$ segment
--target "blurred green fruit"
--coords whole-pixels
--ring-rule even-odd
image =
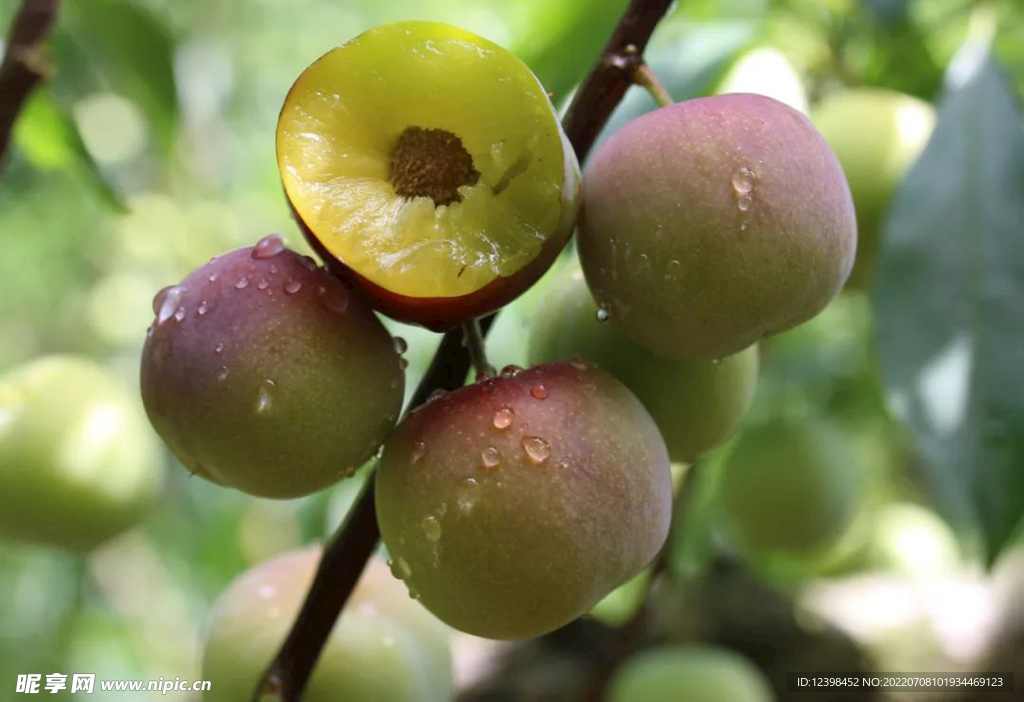
[[[805,114],[808,112],[808,97],[800,76],[796,69],[784,53],[773,47],[764,46],[749,50],[737,58],[720,81],[716,90],[716,94],[741,93],[753,93],[773,98]]]
[[[597,307],[577,266],[565,269],[547,291],[545,304],[534,317],[529,342],[529,359],[531,364],[582,357],[594,363],[617,378],[635,394],[654,419],[665,441],[671,461],[688,462],[727,439],[735,430],[751,402],[757,379],[758,353],[756,345],[719,361],[674,361],[655,354],[634,343],[611,325],[597,320]]]
[[[506,370],[501,377],[482,381],[437,398],[412,412],[386,442],[377,480],[376,502],[381,532],[392,559],[393,570],[429,610],[456,629],[487,638],[514,639],[544,635],[588,611],[598,600],[642,570],[652,560],[666,539],[671,515],[672,486],[667,451],[653,420],[624,385],[591,364],[576,362],[547,364],[525,371]]]
[[[303,696],[304,702],[449,702],[452,694],[452,674],[447,629],[414,601],[379,559],[371,560],[327,642]],[[204,702],[238,702],[251,699],[259,678],[285,639],[315,573],[322,549],[315,547],[286,554],[255,567],[238,577],[221,596],[215,606],[202,660],[202,678],[211,681],[211,690],[204,695]]]
[[[578,242],[582,268],[603,313],[632,340],[661,355],[679,360],[723,358],[813,317],[833,299],[848,278],[856,245],[856,224],[852,200],[842,169],[823,138],[801,113],[771,98],[747,94],[731,94],[691,100],[659,109],[630,122],[607,141],[590,160],[584,176],[584,203]]]
[[[609,684],[608,702],[772,702],[776,699],[770,683],[760,669],[747,659],[729,650],[708,646],[659,647],[643,651],[629,659],[617,670]]]
[[[404,378],[399,354],[393,340],[373,313],[348,291],[342,282],[307,258],[284,248],[279,237],[271,236],[256,245],[219,256],[184,279],[180,285],[163,290],[154,301],[155,318],[142,353],[142,394],[149,417],[160,435],[187,469],[212,481],[259,496],[277,498],[297,497],[320,490],[351,474],[377,451],[396,421],[403,400]]]
[[[724,465],[720,488],[726,529],[742,550],[752,555],[818,556],[836,545],[854,522],[868,483],[861,457],[853,441],[830,424],[806,419],[801,422],[778,421],[745,430],[739,437]]]
[[[934,128],[935,112],[931,104],[909,95],[886,89],[870,88],[846,89],[832,94],[819,103],[812,112],[812,119],[834,151],[848,178],[857,214],[858,234],[857,258],[850,280],[851,286],[870,286],[877,263],[881,231],[891,203],[904,177],[924,148]]]
[[[78,551],[87,550],[137,523],[150,508],[162,483],[162,451],[147,423],[140,403],[108,372],[88,360],[67,356],[43,357],[6,373],[0,380],[0,534],[16,539]]]

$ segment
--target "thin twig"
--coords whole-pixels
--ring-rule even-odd
[[[12,22],[7,38],[5,55],[0,66],[0,166],[7,152],[14,124],[36,84],[50,76],[52,69],[45,52],[44,43],[51,33],[61,0],[24,0]]]
[[[289,635],[257,687],[253,700],[263,700],[270,693],[284,702],[298,702],[317,659],[379,536],[374,507],[373,480],[371,476],[350,515],[325,551],[306,599]],[[563,121],[564,130],[580,162],[584,161],[595,140],[635,77],[635,66],[642,63],[642,53],[657,25],[674,0],[633,0],[625,12],[604,50],[581,85]],[[454,390],[462,386],[471,364],[469,349],[462,344],[462,331],[457,329],[445,334],[428,371],[418,387],[410,406],[420,405],[436,389]],[[481,338],[485,337],[494,315],[481,320]]]
[[[672,105],[674,101],[671,95],[665,86],[651,69],[646,62],[641,61],[634,67],[634,82],[638,85],[644,87],[660,107]]]
[[[483,377],[493,377],[496,373],[494,367],[489,364],[487,359],[485,341],[478,320],[474,319],[464,323],[462,327],[464,342],[470,357],[472,365],[478,378]]]

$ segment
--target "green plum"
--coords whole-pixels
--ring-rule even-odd
[[[330,636],[302,698],[306,702],[380,702],[449,702],[452,694],[452,672],[447,628],[409,598],[404,587],[389,572],[382,560],[371,560]],[[211,681],[211,690],[204,695],[205,702],[237,702],[250,699],[261,675],[282,643],[311,583],[322,551],[318,546],[282,555],[242,574],[222,593],[215,606],[203,654],[202,678]]]
[[[608,702],[773,702],[776,698],[769,680],[752,662],[738,654],[726,649],[703,645],[663,647],[642,651],[629,659],[617,670],[609,684]]]
[[[639,573],[653,559],[667,537],[671,513],[672,485],[667,450],[653,420],[627,388],[596,366],[579,361],[545,364],[525,371],[509,368],[498,378],[487,379],[439,397],[412,412],[386,442],[378,475],[376,498],[381,535],[391,555],[393,572],[405,581],[412,595],[443,621],[467,633],[494,639],[519,639],[545,634],[581,615],[612,590]]]
[[[904,177],[923,150],[934,128],[935,111],[931,104],[909,95],[886,89],[874,88],[855,88],[834,92],[818,103],[812,113],[814,123],[831,146],[847,174],[856,210],[859,236],[856,261],[849,284],[860,288],[870,285],[877,263],[881,229],[894,196]]]
[[[829,422],[812,420],[797,422],[778,420],[743,431],[724,464],[720,487],[726,530],[742,550],[751,555],[782,555],[802,558],[819,556],[837,545],[854,523],[870,481],[860,453],[852,440]]]
[[[214,482],[263,497],[290,498],[314,492],[347,477],[376,452],[395,423],[405,394],[402,361],[395,343],[375,315],[350,293],[343,283],[311,260],[283,247],[280,237],[270,236],[253,246],[219,256],[185,278],[180,285],[162,291],[153,302],[157,317],[142,352],[142,394],[151,422],[174,453],[189,470]]]
[[[852,266],[856,244],[856,223],[851,194],[841,167],[823,138],[801,113],[769,97],[737,93],[687,101],[656,110],[632,121],[611,137],[591,158],[584,175],[584,200],[579,239],[580,260],[588,283],[604,315],[635,342],[663,356],[679,360],[723,358],[749,347],[760,339],[806,321],[822,310],[844,285]]]
[[[163,482],[163,455],[138,400],[121,385],[118,379],[91,361],[71,356],[48,356],[7,372],[0,380],[0,534],[14,539],[78,551],[88,550],[139,522],[151,507]]]
[[[577,266],[565,268],[547,291],[545,304],[533,318],[529,344],[530,363],[569,359],[578,356],[591,361],[623,382],[641,401],[659,427],[673,461],[689,462],[729,438],[738,426],[752,400],[758,372],[758,353],[756,345],[716,362],[704,360],[676,361],[655,354],[636,344],[611,325],[596,318],[597,307]]]

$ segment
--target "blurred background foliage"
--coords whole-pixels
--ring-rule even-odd
[[[667,566],[679,587],[648,591],[647,576],[618,592],[590,619],[481,667],[478,654],[455,658],[467,699],[574,699],[579,678],[567,661],[608,662],[594,651],[648,607],[658,614],[654,640],[705,640],[735,647],[775,676],[786,669],[982,670],[992,662],[1024,673],[1017,589],[1024,585],[1024,553],[1015,536],[1024,508],[1024,391],[1021,383],[1024,241],[1024,125],[1015,101],[1024,96],[1024,14],[1016,0],[681,0],[656,34],[648,58],[677,100],[724,91],[762,91],[805,111],[840,89],[865,86],[894,89],[938,106],[938,126],[918,166],[911,170],[886,220],[886,244],[873,290],[845,292],[819,319],[763,344],[759,389],[744,432],[770,421],[830,423],[856,448],[864,478],[851,522],[838,544],[811,557],[745,552],[723,527],[719,476],[735,441],[714,452],[687,476]],[[283,94],[303,68],[325,51],[374,24],[404,19],[436,19],[464,26],[518,52],[540,76],[556,104],[564,104],[607,37],[627,0],[65,0],[51,47],[54,78],[34,95],[19,122],[0,186],[0,372],[47,353],[77,353],[97,359],[132,386],[155,292],[213,256],[277,230],[302,248],[280,189],[272,143]],[[90,671],[104,678],[196,677],[204,625],[212,600],[244,567],[328,534],[340,523],[358,487],[355,479],[317,496],[289,502],[259,500],[191,478],[169,458],[165,492],[142,525],[83,557],[10,543],[0,547],[0,680],[5,687],[19,672]],[[493,364],[525,364],[528,323],[544,292],[544,281],[501,314],[488,343]],[[410,393],[433,353],[436,335],[389,322],[408,342]],[[645,93],[633,87],[604,134],[655,105]],[[0,24],[7,24],[18,2],[0,0]]]

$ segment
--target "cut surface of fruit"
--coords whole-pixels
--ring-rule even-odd
[[[322,252],[376,288],[373,293],[411,298],[456,298],[473,294],[500,278],[511,277],[548,251],[557,252],[573,230],[579,186],[578,165],[543,87],[525,65],[510,52],[468,32],[444,24],[410,21],[374,28],[324,55],[299,77],[285,100],[277,130],[278,162],[286,194],[301,223]]]

